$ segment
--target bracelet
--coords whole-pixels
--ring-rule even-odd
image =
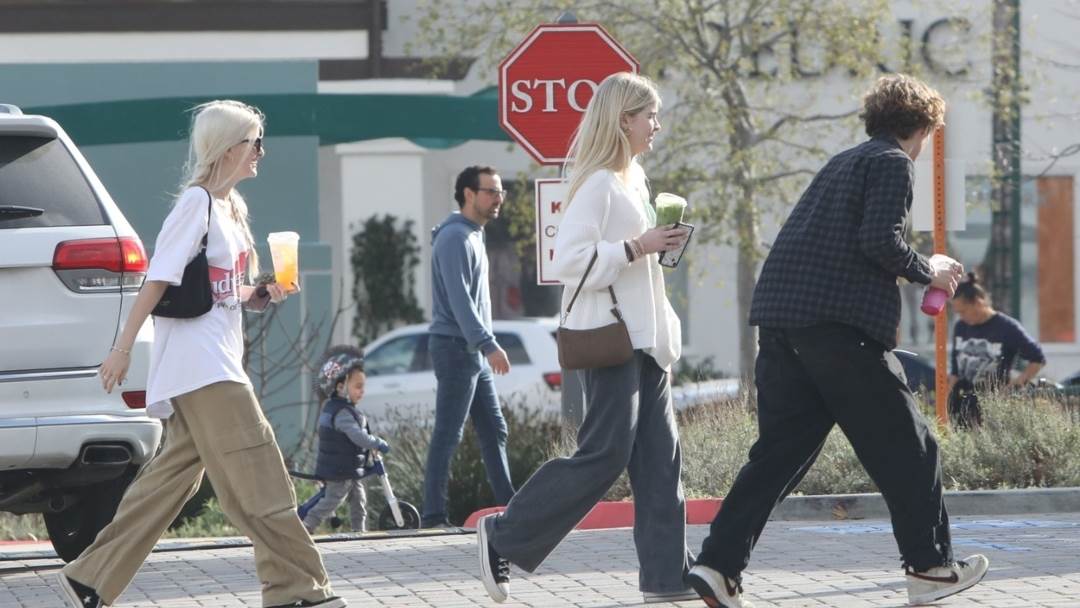
[[[123,349],[118,347],[114,345],[110,349],[110,351],[114,352],[118,352],[123,354],[130,355],[130,349],[128,350]]]
[[[629,241],[624,240],[623,243],[625,252],[628,262],[633,262],[635,259],[635,253]]]
[[[633,248],[635,252],[635,257],[638,258],[642,257],[647,254],[645,254],[644,246],[641,243],[639,238],[635,238],[630,241]]]

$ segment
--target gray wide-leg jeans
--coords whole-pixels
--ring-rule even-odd
[[[668,592],[686,590],[683,578],[690,558],[685,542],[685,501],[681,480],[681,452],[667,375],[650,356],[639,350],[626,365],[581,371],[586,397],[586,415],[578,433],[578,449],[571,457],[549,460],[521,487],[489,531],[491,544],[502,557],[526,571],[533,572],[572,529],[584,518],[626,469],[629,473],[634,499],[634,538],[640,566],[639,585],[643,592]]]

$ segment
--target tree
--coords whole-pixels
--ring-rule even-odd
[[[425,0],[419,9],[420,39],[439,55],[459,55],[463,49],[478,49],[480,70],[494,80],[496,63],[536,24],[553,21],[563,10],[573,9],[581,20],[601,23],[640,60],[643,72],[659,82],[666,95],[662,118],[666,130],[655,154],[645,160],[649,174],[689,194],[694,217],[699,225],[697,236],[736,249],[740,366],[744,375],[751,374],[756,350],[756,333],[747,325],[751,297],[763,251],[760,223],[765,215],[783,213],[827,153],[819,143],[836,133],[837,127],[854,128],[858,96],[870,74],[881,68],[883,41],[877,30],[888,7],[885,0],[854,2],[835,0],[487,0],[465,3],[448,0]],[[843,70],[857,77],[847,79],[850,94],[833,101],[818,98],[831,74]]]
[[[1020,269],[1020,238],[1021,172],[1020,162],[1021,142],[1021,108],[1024,98],[1020,69],[1019,0],[993,0],[991,47],[992,82],[988,92],[992,109],[993,169],[991,180],[991,233],[984,264],[984,277],[988,288],[995,296],[995,304],[1016,318],[1020,317],[1020,295],[1016,283]]]
[[[396,216],[386,215],[381,218],[374,216],[365,221],[363,228],[354,235],[351,259],[354,276],[352,295],[356,304],[353,332],[361,343],[368,343],[383,333],[402,324],[421,322],[424,318],[415,293],[415,271],[419,264],[419,248],[411,220],[405,221],[399,229]]]

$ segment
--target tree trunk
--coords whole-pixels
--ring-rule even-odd
[[[749,325],[749,315],[756,274],[757,256],[754,252],[747,252],[745,247],[740,247],[737,259],[737,297],[739,332],[739,357],[741,376],[752,381],[754,376],[754,368],[757,350],[757,333],[756,328]]]
[[[736,267],[736,294],[738,314],[740,375],[752,384],[757,350],[757,329],[749,325],[749,318],[753,292],[756,282],[756,272],[760,255],[758,246],[759,240],[758,214],[753,199],[754,192],[751,184],[743,184],[741,199],[735,213],[738,235],[738,245]]]
[[[1019,245],[1012,216],[1020,203],[1018,171],[1019,123],[1019,105],[1017,81],[1019,74],[1019,59],[1015,49],[1014,12],[1018,9],[1015,0],[994,0],[992,20],[992,85],[990,91],[992,106],[993,173],[991,179],[991,234],[982,270],[985,285],[994,298],[995,307],[1018,318],[1020,312],[1014,309],[1013,302],[1017,299],[1013,293],[1017,269],[1013,267],[1013,249]]]

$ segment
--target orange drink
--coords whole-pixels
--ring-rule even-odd
[[[272,232],[267,237],[275,272],[275,281],[289,293],[294,293],[299,291],[298,243],[300,238],[298,232]]]

